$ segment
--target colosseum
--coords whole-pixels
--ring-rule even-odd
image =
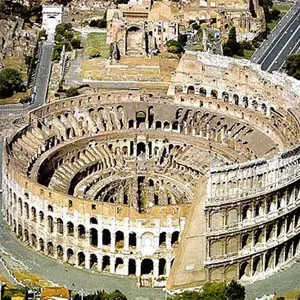
[[[4,212],[12,231],[25,243],[40,252],[74,266],[106,273],[136,277],[140,286],[166,287],[169,291],[201,286],[204,282],[239,280],[246,282],[262,278],[282,268],[300,252],[300,148],[298,144],[300,133],[299,118],[300,83],[280,73],[271,74],[261,71],[259,66],[246,61],[187,51],[181,59],[166,95],[136,91],[107,91],[65,99],[45,105],[30,112],[28,124],[6,140],[3,165]]]

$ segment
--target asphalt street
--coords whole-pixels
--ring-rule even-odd
[[[36,80],[34,84],[36,87],[36,93],[33,104],[27,105],[18,104],[8,105],[2,105],[0,109],[0,116],[5,116],[15,114],[25,113],[30,110],[34,109],[43,104],[46,98],[48,89],[48,83],[52,65],[52,55],[53,45],[47,41],[43,43],[41,51],[41,55],[37,69]]]
[[[28,109],[32,109],[36,108],[44,103],[45,100],[47,95],[49,79],[50,74],[52,65],[52,56],[53,44],[46,41],[43,45],[42,47],[42,51],[37,72],[36,80],[35,84],[36,88],[36,95],[34,101],[32,105],[30,105]]]
[[[272,72],[272,71],[280,69],[284,63],[287,56],[295,51],[295,46],[297,49],[299,43],[300,35],[300,4],[299,2],[293,6],[281,21],[276,27],[269,37],[263,44],[260,48],[253,56],[250,60],[261,65],[262,70]]]

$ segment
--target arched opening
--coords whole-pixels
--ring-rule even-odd
[[[58,218],[57,221],[57,233],[62,234],[63,234],[63,223],[62,219]]]
[[[195,94],[195,90],[194,86],[188,86],[187,90],[187,94]]]
[[[265,114],[267,114],[267,108],[266,104],[263,103],[261,107],[262,108],[262,112]]]
[[[235,105],[239,105],[239,96],[236,94],[234,94],[233,97],[233,102]]]
[[[199,93],[201,96],[206,97],[207,92],[205,88],[201,87],[203,88],[200,88]]]
[[[109,230],[105,229],[102,232],[102,241],[103,245],[110,245],[111,243],[111,235]]]
[[[179,123],[180,122],[176,121],[174,122],[173,122],[172,126],[172,130],[176,130],[177,131],[179,127]]]
[[[248,106],[248,97],[244,96],[243,99],[243,104],[244,108],[247,108]]]
[[[37,246],[37,238],[35,234],[31,234],[31,243],[32,247],[36,248]]]
[[[146,147],[145,143],[141,142],[140,141],[137,145],[137,156],[142,155],[140,154],[145,154],[146,152]]]
[[[53,243],[52,242],[48,242],[47,245],[47,254],[51,256],[54,256],[54,250]]]
[[[18,236],[21,237],[22,237],[23,233],[22,229],[22,225],[20,223],[18,226]]]
[[[108,256],[103,256],[102,263],[102,271],[110,271],[110,257]]]
[[[27,242],[29,241],[29,234],[27,229],[25,229],[24,232],[24,241]]]
[[[166,121],[165,123],[164,121],[164,130],[169,130],[170,128],[170,123]]]
[[[67,248],[67,262],[71,264],[74,264],[73,260],[74,258],[74,252],[73,250],[69,248],[68,250]]]
[[[129,235],[129,247],[136,247],[136,233],[134,232],[130,232]]]
[[[222,95],[222,97],[223,101],[228,102],[229,100],[229,94],[227,92],[223,92]]]
[[[90,257],[90,269],[97,269],[98,263],[98,259],[96,255],[95,254],[91,254]]]
[[[249,234],[245,234],[242,236],[241,243],[241,247],[242,249],[248,245],[249,245],[250,241],[250,237]]]
[[[145,125],[146,121],[146,113],[142,111],[140,111],[136,113],[136,120],[137,128],[140,129],[146,129],[141,127],[145,127],[141,125]]]
[[[153,271],[153,261],[150,259],[143,259],[141,265],[141,275],[151,274]]]
[[[176,231],[172,233],[171,240],[171,245],[174,246],[178,245],[179,241],[179,231]]]
[[[166,260],[164,258],[160,258],[159,261],[159,275],[166,275]]]
[[[29,218],[29,206],[27,202],[24,203],[25,215],[28,220]]]
[[[118,257],[117,257],[115,261],[115,273],[119,274],[122,273],[122,270],[121,270],[124,265],[124,262],[122,258]]]
[[[248,276],[247,272],[248,270],[248,262],[243,262],[242,264],[241,262],[239,273],[239,279],[240,279],[244,276]]]
[[[98,222],[96,218],[95,217],[91,217],[93,218],[90,218],[90,224],[98,224]]]
[[[83,266],[84,268],[85,264],[85,254],[83,252],[79,252],[78,255],[78,266]]]
[[[37,216],[36,212],[36,208],[34,207],[32,207],[31,210],[31,217],[33,222],[36,222]]]
[[[67,225],[67,235],[72,236],[74,235],[74,224],[72,222],[68,222]]]
[[[53,223],[53,219],[52,216],[48,216],[47,221],[48,219],[48,231],[51,233],[53,233],[54,229]]]
[[[161,129],[162,125],[161,121],[156,121],[156,129]]]
[[[128,275],[135,275],[136,273],[136,261],[133,259],[129,259],[128,271]]]
[[[83,225],[79,225],[77,228],[78,236],[78,238],[84,239],[85,237],[85,227]]]
[[[141,55],[143,54],[144,44],[144,33],[142,29],[137,26],[132,26],[126,30],[126,55],[133,55],[131,56],[137,55]]]
[[[40,211],[39,214],[39,222],[42,223],[43,223],[44,219],[44,215],[43,211]]]
[[[124,233],[121,231],[117,231],[115,235],[115,245],[117,249],[120,249],[124,248]]]
[[[255,110],[259,109],[258,108],[258,102],[255,100],[253,100],[252,103],[252,108]]]
[[[44,242],[44,241],[41,237],[39,240],[39,250],[43,252],[45,247]]]
[[[164,232],[160,233],[159,240],[159,246],[162,247],[166,246],[166,234],[167,233]]]
[[[90,231],[90,245],[96,247],[98,246],[98,233],[97,229],[93,228],[91,228]]]
[[[211,97],[215,99],[219,98],[218,97],[218,93],[217,90],[212,90],[211,93]]]
[[[63,253],[64,255],[63,251],[63,247],[60,245],[58,245],[57,248],[57,255],[58,259],[63,259]]]

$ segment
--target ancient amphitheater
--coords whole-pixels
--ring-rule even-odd
[[[167,95],[132,92],[106,92],[69,98],[38,108],[30,113],[28,124],[5,142],[3,183],[5,198],[4,209],[7,220],[15,234],[37,251],[78,267],[127,276],[135,276],[141,286],[165,286],[170,290],[201,286],[204,282],[235,279],[247,281],[263,277],[279,269],[293,259],[300,252],[300,190],[299,103],[300,85],[294,80],[283,75],[263,73],[257,66],[246,61],[189,52],[184,55],[174,75]]]

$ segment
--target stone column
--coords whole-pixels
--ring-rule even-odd
[[[142,235],[138,234],[136,236],[136,251],[139,251],[137,252],[141,251],[141,236]]]
[[[153,259],[153,276],[154,278],[158,278],[159,274],[159,259]]]
[[[169,251],[170,250],[172,249],[171,240],[171,236],[173,236],[169,233],[167,233],[166,236],[166,247]]]
[[[99,272],[102,272],[102,255],[98,254],[97,256],[98,262],[98,266],[97,267]]]
[[[110,248],[110,252],[114,253],[115,251],[115,232],[111,233],[111,241]]]
[[[113,256],[111,256],[110,259],[110,273],[114,274],[115,272],[115,264],[116,258]]]
[[[85,255],[85,269],[90,269],[90,253],[84,253]]]
[[[138,258],[136,260],[136,275],[137,277],[141,276],[141,260],[142,259]]]
[[[129,274],[129,259],[130,258],[126,257],[122,260],[124,260],[125,271],[123,275],[124,275],[128,276]]]
[[[102,236],[102,230],[97,230],[98,238],[98,243],[97,247],[101,249],[102,249],[103,245]]]
[[[125,232],[124,233],[124,251],[127,252],[129,251],[129,232],[127,231]]]

